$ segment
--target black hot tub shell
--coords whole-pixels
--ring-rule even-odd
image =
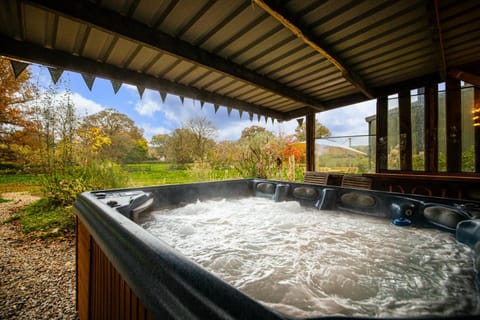
[[[458,241],[467,245],[474,250],[476,271],[480,269],[480,218],[480,203],[455,199],[437,198],[308,184],[256,179],[160,186],[87,192],[80,195],[73,207],[77,216],[77,306],[80,319],[112,318],[131,319],[292,319],[287,316],[274,311],[250,298],[183,256],[134,222],[142,212],[214,198],[232,198],[258,196],[270,198],[274,201],[297,201],[306,206],[332,210],[342,210],[392,219],[405,218],[417,225],[435,227],[455,234]],[[344,319],[347,317],[319,316],[318,319]],[[479,315],[468,315],[473,319]],[[480,278],[477,272],[477,286]]]

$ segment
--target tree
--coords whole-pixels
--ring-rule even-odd
[[[167,161],[178,164],[182,164],[182,165],[193,162],[194,158],[193,151],[195,142],[194,141],[195,138],[193,133],[189,129],[181,128],[176,128],[172,133],[166,144],[166,149]]]
[[[74,144],[77,126],[77,120],[75,114],[75,107],[71,99],[71,94],[69,90],[59,93],[60,88],[58,84],[56,85],[51,85],[43,92],[39,93],[34,103],[34,108],[38,134],[37,141],[39,157],[39,161],[45,173],[58,172],[64,173],[74,166],[75,158]]]
[[[233,164],[236,156],[237,148],[237,142],[227,141],[219,141],[215,146],[213,150],[214,154],[211,161],[213,168],[220,169],[225,169],[233,167]]]
[[[329,137],[331,134],[329,129],[323,125],[316,119],[315,128],[315,138],[317,139]],[[306,139],[306,125],[303,121],[302,125],[298,125],[295,130],[295,135],[298,141],[305,141]]]
[[[0,162],[4,164],[7,162],[18,164],[23,164],[27,163],[30,156],[30,151],[35,148],[34,137],[36,127],[31,118],[31,109],[28,103],[35,97],[36,88],[29,82],[30,74],[27,69],[16,79],[11,69],[10,62],[6,59],[0,56]]]
[[[161,160],[165,160],[167,155],[166,154],[166,148],[168,140],[171,137],[167,134],[158,134],[151,137],[150,144],[152,147],[154,157]]]
[[[242,130],[241,137],[240,139],[247,139],[252,138],[259,134],[260,133],[264,133],[268,131],[263,127],[254,125],[253,125]],[[270,132],[272,136],[274,134]]]
[[[184,164],[196,161],[203,162],[208,159],[209,154],[214,154],[215,141],[213,139],[216,135],[216,130],[211,122],[203,117],[191,119],[185,122],[182,128],[178,128],[173,131],[171,135],[157,135],[152,137],[151,143],[156,149],[159,156],[163,156],[167,161],[178,164]]]
[[[121,164],[140,161],[146,159],[148,150],[147,142],[143,136],[142,130],[135,125],[134,121],[130,119],[127,115],[120,113],[113,109],[105,109],[95,114],[85,117],[80,126],[80,130],[86,131],[91,128],[97,128],[101,131],[101,135],[110,139],[111,143],[103,147],[99,154],[102,159],[108,159]]]
[[[237,149],[235,153],[235,158],[233,164],[243,177],[249,177],[267,178],[273,176],[273,173],[278,166],[277,162],[281,157],[281,153],[285,145],[284,139],[277,137],[271,132],[262,127],[256,126],[252,126],[242,131],[242,135],[236,145]]]
[[[195,160],[203,162],[207,157],[208,150],[212,150],[215,145],[215,141],[213,140],[217,134],[216,130],[211,121],[202,116],[198,118],[194,118],[187,121],[184,126],[185,129],[190,130],[193,136],[194,142],[192,146],[192,155]]]

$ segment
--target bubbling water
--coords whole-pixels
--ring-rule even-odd
[[[141,223],[144,228],[244,293],[276,310],[292,316],[307,317],[325,315],[392,317],[404,316],[478,314],[480,305],[479,294],[474,283],[473,256],[470,249],[457,243],[453,235],[432,229],[421,229],[413,227],[401,228],[391,225],[390,220],[336,211],[322,211],[312,208],[306,208],[293,201],[280,203],[261,198],[197,202],[183,207],[154,212]]]

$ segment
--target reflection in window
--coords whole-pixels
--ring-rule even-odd
[[[462,83],[461,101],[462,111],[462,130],[461,128],[462,136],[462,155],[461,172],[475,172],[475,164],[474,160],[475,158],[474,143],[475,145],[474,136],[474,121],[473,117],[474,99],[474,89],[472,85],[466,83]]]
[[[412,146],[412,169],[416,171],[425,171],[425,151],[424,138],[425,132],[424,128],[425,120],[424,122],[425,116],[424,91],[423,87],[420,89],[411,91],[411,124]]]
[[[387,144],[388,158],[387,169],[392,170],[400,170],[400,159],[399,136],[399,110],[398,95],[392,95],[388,97],[388,121]]]
[[[447,168],[446,167],[446,147],[447,143],[446,138],[446,102],[445,83],[440,83],[438,86],[438,127],[437,131],[438,151],[438,172],[445,172]]]

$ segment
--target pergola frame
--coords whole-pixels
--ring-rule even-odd
[[[169,93],[213,104],[249,113],[251,119],[256,115],[283,121],[306,116],[306,170],[315,171],[315,113],[371,99],[377,98],[376,161],[376,174],[389,173],[387,147],[388,95],[399,94],[400,142],[400,172],[413,174],[412,153],[410,89],[424,88],[425,96],[425,173],[438,174],[438,109],[437,84],[445,81],[447,90],[447,172],[461,175],[461,98],[459,92],[460,80],[475,85],[475,109],[478,105],[480,81],[480,60],[477,55],[480,42],[477,36],[480,6],[476,0],[467,1],[383,2],[367,0],[350,4],[336,1],[316,2],[261,0],[239,0],[229,3],[210,1],[173,0],[157,3],[139,0],[112,1],[6,0],[0,4],[0,54],[16,60],[45,65],[51,68],[76,71],[91,77],[102,77],[118,83],[127,83],[137,86],[140,92],[147,88],[159,91],[162,97]],[[480,164],[479,129],[475,126],[475,172],[479,172]]]

